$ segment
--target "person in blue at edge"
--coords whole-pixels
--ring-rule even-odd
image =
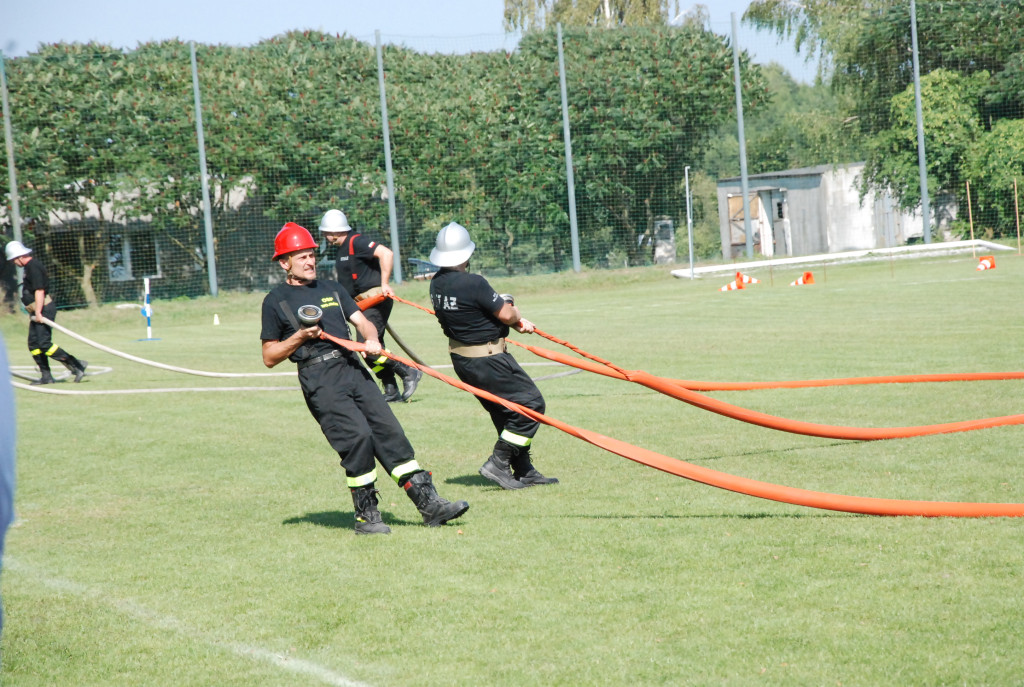
[[[10,374],[5,345],[2,335],[0,338],[0,569],[2,569],[2,561],[6,532],[13,520],[14,514],[13,506],[15,483],[15,416],[13,390],[10,381]],[[2,632],[3,624],[2,602],[0,605],[0,632]]]
[[[317,244],[306,228],[289,221],[275,237],[273,258],[287,274],[284,282],[270,291],[263,301],[261,338],[264,365],[271,368],[287,359],[297,364],[299,381],[308,408],[333,449],[339,454],[354,504],[356,534],[390,534],[390,528],[384,524],[378,508],[375,458],[415,504],[427,526],[439,526],[462,515],[470,508],[466,501],[450,502],[438,496],[429,472],[420,467],[414,456],[414,450],[387,401],[356,354],[320,336],[322,331],[337,338],[351,340],[347,323],[351,322],[364,340],[368,356],[378,357],[382,350],[374,325],[363,315],[355,301],[337,281],[316,278]]]

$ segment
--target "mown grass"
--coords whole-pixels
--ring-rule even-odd
[[[4,565],[4,685],[626,685],[641,684],[790,685],[1021,684],[1024,671],[1019,520],[883,518],[819,511],[728,493],[643,467],[544,427],[534,448],[539,468],[563,480],[558,486],[504,493],[475,472],[494,441],[489,421],[473,398],[427,378],[411,403],[395,408],[423,463],[433,470],[441,495],[471,501],[465,517],[440,529],[423,528],[411,503],[391,483],[380,483],[390,537],[356,538],[340,468],[295,390],[64,397],[17,391],[19,442],[18,526],[10,531]],[[1024,260],[997,255],[998,269],[978,273],[970,256],[828,267],[814,287],[790,288],[795,273],[752,271],[763,283],[743,292],[719,293],[723,279],[677,280],[664,268],[495,280],[539,327],[622,366],[673,378],[738,381],[1020,369],[1020,286]],[[785,434],[720,417],[625,383],[584,373],[540,382],[551,416],[677,458],[745,477],[829,492],[905,499],[1024,502],[1019,427],[883,442],[849,442]],[[62,311],[57,322],[114,349],[194,369],[260,373],[258,295],[223,294],[216,299],[154,303],[154,342],[136,311]],[[714,397],[779,416],[855,427],[916,425],[1019,413],[1022,381],[722,392]],[[58,333],[55,340],[108,373],[89,377],[77,389],[289,385],[291,379],[209,380],[145,367],[102,353]],[[392,325],[429,362],[446,363],[445,342],[433,317],[397,305]],[[0,317],[12,365],[29,365],[23,317]],[[425,283],[400,285],[398,295],[426,304]]]

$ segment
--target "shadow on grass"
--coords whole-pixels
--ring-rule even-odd
[[[285,519],[282,524],[288,525],[295,524],[312,524],[324,527],[343,529],[353,529],[355,522],[353,513],[345,513],[338,511],[328,511],[324,512],[308,513],[302,516]]]
[[[307,513],[305,515],[289,518],[282,521],[283,525],[307,524],[336,529],[344,529],[353,530],[355,523],[354,513],[350,512],[330,511]],[[381,510],[382,518],[385,524],[391,526],[422,525],[422,520],[408,520],[395,517],[387,511]]]
[[[739,458],[758,455],[763,456],[770,456],[774,454],[783,454],[794,452],[832,448],[857,443],[867,443],[853,440],[845,440],[843,441],[836,441],[813,446],[793,446],[786,448],[780,448],[772,449],[767,451],[761,450],[750,451],[701,457],[699,461],[710,461],[735,458]],[[690,462],[696,463],[698,459],[691,459]]]
[[[478,474],[464,475],[443,479],[445,484],[452,484],[465,486],[484,487],[492,487],[499,490],[502,489],[500,486],[488,479]]]

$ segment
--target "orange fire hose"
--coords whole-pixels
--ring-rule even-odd
[[[642,371],[625,371],[613,366],[602,366],[592,362],[578,360],[557,352],[509,340],[513,343],[539,356],[553,361],[575,366],[610,377],[628,380],[695,406],[724,416],[772,429],[817,437],[866,441],[901,438],[970,431],[1000,426],[1024,424],[1024,414],[921,426],[882,428],[863,428],[827,425],[781,418],[716,400],[690,390],[684,386],[685,382],[664,379]]]
[[[729,390],[809,386],[826,386],[826,380],[812,380],[806,383],[782,382],[720,384],[663,379],[642,371],[628,371],[537,328],[535,334],[566,347],[586,358],[581,360],[553,351],[508,339],[508,341],[543,358],[606,376],[633,382],[711,412],[752,424],[781,431],[825,438],[866,441],[902,438],[969,431],[1002,426],[1024,424],[1024,414],[913,427],[866,428],[826,425],[782,418],[747,409],[707,397],[692,390],[691,384],[706,390]],[[981,373],[957,375],[920,375],[893,377],[852,378],[846,383],[893,383],[915,381],[967,381],[973,379],[1024,379],[1024,373]],[[427,308],[395,296],[396,300],[431,313]]]
[[[814,508],[871,515],[945,517],[1024,517],[1024,504],[976,503],[915,501],[839,495],[771,484],[727,474],[681,461],[587,430],[575,427],[442,374],[431,368],[387,352],[388,357],[419,369],[428,375],[567,433],[629,460],[707,485],[764,499]],[[342,339],[323,333],[322,337],[350,350],[365,351],[365,345]]]
[[[993,373],[955,373],[879,376],[806,380],[755,382],[715,382],[684,380],[665,380],[693,391],[727,391],[786,388],[807,388],[852,385],[862,385],[896,383],[919,383],[1008,380],[1024,379],[1024,372],[995,372]],[[538,335],[571,350],[588,359],[628,376],[628,373],[612,363],[602,359],[575,346],[569,342],[542,331],[535,330]],[[525,348],[529,347],[514,341],[510,342]]]
[[[378,304],[387,299],[386,295],[382,293],[376,295],[360,301],[356,301],[360,310],[365,310]]]

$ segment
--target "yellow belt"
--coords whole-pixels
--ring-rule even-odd
[[[449,353],[457,354],[464,357],[477,358],[491,356],[506,352],[507,348],[506,343],[504,338],[499,338],[483,344],[469,345],[449,337]]]

